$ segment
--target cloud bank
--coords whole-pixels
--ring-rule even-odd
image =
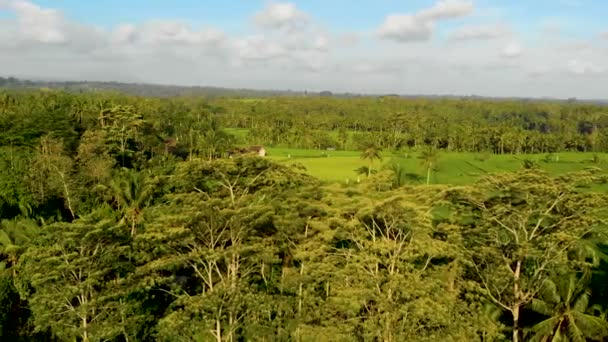
[[[607,33],[600,33],[601,40],[580,41],[566,39],[556,30],[549,39],[538,32],[520,33],[507,16],[496,18],[481,15],[485,10],[472,1],[458,0],[439,0],[430,6],[407,13],[387,13],[376,21],[378,25],[344,29],[329,22],[321,22],[314,13],[309,13],[290,2],[268,2],[250,14],[249,20],[242,23],[238,34],[203,22],[196,25],[185,20],[156,18],[137,23],[127,22],[107,28],[99,28],[84,21],[68,18],[59,9],[42,7],[29,0],[0,0],[0,10],[9,16],[0,16],[0,59],[4,76],[13,76],[60,79],[114,81],[257,88],[325,90],[374,93],[445,94],[511,96],[602,97],[603,85],[607,80],[608,52],[602,39],[608,39]],[[589,48],[574,48],[583,44]]]

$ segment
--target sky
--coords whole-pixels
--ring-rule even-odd
[[[607,99],[608,78],[608,0],[296,0],[287,2],[268,0],[98,0],[0,0],[0,75],[36,79],[110,81],[262,89],[349,92],[379,94],[436,94]]]

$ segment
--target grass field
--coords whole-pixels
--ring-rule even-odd
[[[608,154],[597,154],[598,160],[594,160],[594,154],[571,152],[559,154],[559,161],[545,161],[547,155],[543,154],[531,155],[483,155],[472,153],[451,153],[445,152],[439,154],[438,169],[432,174],[431,182],[435,184],[471,184],[484,175],[489,173],[513,171],[520,169],[525,158],[537,163],[539,167],[555,175],[582,170],[588,167],[597,167],[603,169],[608,169]],[[354,151],[331,151],[305,150],[278,148],[268,148],[268,158],[284,163],[301,163],[311,175],[325,181],[340,182],[352,181],[365,176],[358,176],[355,170],[363,166],[367,166],[368,162],[360,159],[360,152]],[[418,153],[392,153],[384,152],[383,161],[374,163],[373,169],[380,169],[394,163],[398,163],[409,173],[416,174],[423,178],[426,174],[426,169],[421,165]]]

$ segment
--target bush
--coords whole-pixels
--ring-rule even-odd
[[[538,166],[536,162],[530,159],[524,159],[522,162],[522,167],[525,169],[532,169],[537,167]]]

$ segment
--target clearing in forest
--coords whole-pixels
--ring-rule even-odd
[[[434,184],[469,184],[474,182],[482,176],[491,173],[514,171],[523,168],[525,164],[545,170],[554,175],[583,170],[590,167],[604,169],[608,169],[608,154],[600,153],[567,152],[556,154],[499,155],[493,154],[445,152],[439,151],[436,165],[431,172],[430,181]],[[360,151],[330,151],[280,148],[268,148],[268,158],[285,163],[298,163],[304,166],[311,175],[322,180],[334,182],[343,182],[366,178],[366,174],[358,174],[357,169],[369,166],[369,161],[362,159]],[[372,169],[379,171],[389,168],[394,164],[400,165],[410,181],[422,183],[426,181],[427,170],[420,152],[384,152],[382,154],[383,160],[373,162]]]

